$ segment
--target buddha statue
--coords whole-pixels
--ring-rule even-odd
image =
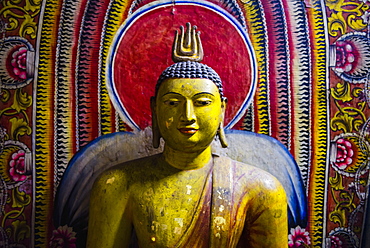
[[[229,158],[212,154],[211,144],[217,135],[223,147],[227,146],[223,128],[223,123],[227,100],[223,94],[221,79],[213,69],[202,63],[203,51],[198,33],[195,28],[189,26],[187,31],[176,34],[173,49],[173,59],[175,63],[164,71],[157,82],[155,95],[151,100],[152,115],[153,145],[158,148],[160,138],[165,141],[163,153],[118,164],[103,172],[95,182],[92,190],[90,202],[87,247],[223,247],[288,247],[287,232],[288,227],[286,194],[283,188],[277,179],[268,173],[254,166],[235,161]]]

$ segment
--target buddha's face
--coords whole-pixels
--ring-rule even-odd
[[[160,86],[156,97],[153,115],[156,113],[159,130],[167,145],[173,149],[183,151],[196,151],[204,149],[209,146],[216,134],[224,115],[224,104],[221,99],[217,86],[211,81],[207,79],[167,79]]]

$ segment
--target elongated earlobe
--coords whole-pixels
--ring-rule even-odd
[[[154,148],[158,148],[160,144],[160,140],[161,136],[160,133],[156,116],[155,105],[155,98],[153,97],[151,97],[151,101],[152,117],[152,143]]]
[[[223,124],[220,124],[220,128],[219,126],[218,133],[216,134],[218,134],[221,145],[224,148],[226,148],[228,145],[226,138],[225,132],[224,131]]]
[[[222,147],[225,148],[228,146],[227,140],[226,137],[224,130],[223,124],[224,120],[226,106],[227,102],[227,98],[224,98],[222,104],[222,119],[219,128],[217,132],[217,134],[219,137],[220,142]]]

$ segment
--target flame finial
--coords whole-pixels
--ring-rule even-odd
[[[176,31],[172,52],[172,59],[175,63],[179,62],[188,61],[192,61],[199,62],[203,60],[203,51],[202,44],[200,38],[200,32],[196,31],[197,27],[192,25],[188,22],[186,25],[186,31],[184,31],[184,27],[180,26],[181,33]]]

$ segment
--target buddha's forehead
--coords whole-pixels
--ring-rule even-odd
[[[157,96],[161,97],[162,96],[168,93],[174,93],[179,94],[185,96],[190,96],[201,93],[208,93],[218,97],[220,97],[219,91],[217,86],[209,79],[193,78],[171,78],[167,79],[160,85]]]

